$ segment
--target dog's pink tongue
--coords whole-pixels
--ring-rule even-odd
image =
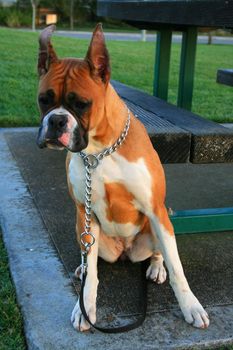
[[[61,137],[58,138],[58,139],[66,148],[69,144],[70,138],[70,134],[68,133],[63,133]]]

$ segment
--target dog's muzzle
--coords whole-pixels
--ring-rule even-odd
[[[69,111],[62,107],[53,110],[48,113],[43,119],[41,125],[39,129],[37,140],[37,144],[41,149],[46,147],[56,149],[63,149],[64,147],[72,151],[79,151],[80,147],[82,149],[85,147],[86,143],[84,142],[79,130],[80,128],[75,118]]]

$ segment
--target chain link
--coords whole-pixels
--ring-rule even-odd
[[[92,186],[92,171],[98,166],[100,161],[105,157],[111,154],[117,150],[122,144],[127,136],[130,124],[130,112],[128,108],[127,109],[128,115],[125,127],[122,133],[112,146],[103,150],[103,151],[97,154],[85,154],[84,152],[80,152],[80,155],[84,163],[86,173],[85,176],[85,220],[84,231],[81,235],[81,243],[83,246],[81,258],[81,263],[82,277],[87,270],[87,254],[91,247],[95,242],[95,238],[91,230],[91,216],[92,210],[91,206]]]

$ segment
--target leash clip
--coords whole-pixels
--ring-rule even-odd
[[[87,263],[87,254],[88,254],[86,250],[84,251],[82,251],[81,258],[81,275],[83,280],[84,276],[85,274],[86,276],[88,264]]]

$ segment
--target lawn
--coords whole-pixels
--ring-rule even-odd
[[[1,83],[0,106],[0,126],[29,126],[38,125],[38,113],[36,105],[36,97],[37,81],[36,67],[38,44],[38,33],[25,32],[11,29],[0,28],[0,79]],[[229,45],[198,45],[197,52],[195,83],[193,103],[193,111],[207,118],[221,122],[233,122],[233,89],[216,83],[216,72],[218,68],[230,68],[232,64],[233,47]],[[108,47],[110,52],[112,65],[112,78],[141,89],[152,94],[152,84],[155,44],[147,42],[124,42],[108,41]],[[88,41],[54,36],[53,42],[60,57],[71,56],[84,57],[88,46]],[[180,51],[180,44],[174,44],[172,48],[172,62],[170,80],[169,101],[175,104],[178,79],[178,66]]]
[[[6,251],[4,248],[0,231],[0,350],[25,350],[26,348],[25,342],[23,334],[23,324],[19,309],[16,302],[15,292],[11,280],[8,268],[8,263]]]

